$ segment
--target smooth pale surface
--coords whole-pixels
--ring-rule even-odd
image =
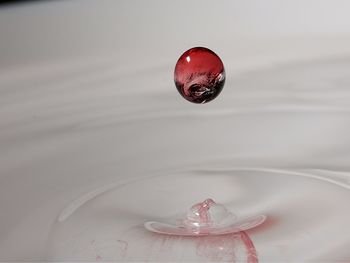
[[[0,260],[48,260],[47,243],[63,211],[74,200],[93,190],[120,180],[136,180],[140,177],[157,174],[167,174],[177,170],[195,170],[232,169],[238,166],[283,168],[290,170],[301,170],[348,183],[350,148],[349,97],[350,39],[349,2],[345,1],[260,1],[250,1],[200,2],[130,1],[53,1],[2,7],[0,15]],[[224,62],[227,76],[225,88],[216,100],[206,105],[192,105],[178,95],[172,79],[174,65],[179,55],[192,46],[206,46],[217,52]],[[341,229],[343,233],[331,238],[319,231],[313,247],[290,248],[301,235],[308,235],[310,229],[296,233],[286,231],[275,235],[277,250],[273,250],[267,240],[271,240],[273,232],[252,233],[251,237],[264,261],[293,259],[324,261],[349,260],[350,231],[344,226],[330,223],[326,225],[329,232]],[[326,200],[348,203],[349,199],[344,190],[336,191],[330,186],[319,192],[321,205]],[[307,192],[295,192],[295,196],[302,198],[304,206],[285,207],[301,214],[310,211]],[[349,215],[349,209],[326,211],[319,207],[320,214],[334,218],[334,222]],[[321,221],[312,217],[315,234]],[[262,179],[258,183],[262,189],[272,186]],[[148,220],[161,209],[155,204]],[[278,192],[272,202],[278,202],[283,194]],[[165,196],[175,202],[178,196]],[[147,192],[138,191],[140,198]],[[200,200],[187,200],[191,204]],[[295,221],[302,226],[304,221]]]

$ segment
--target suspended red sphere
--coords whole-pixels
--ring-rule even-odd
[[[225,82],[225,73],[224,66],[219,56],[209,49],[204,47],[195,47],[184,52],[178,60],[175,67],[174,76],[175,84],[180,94],[187,100],[194,103],[206,103],[216,98],[222,90]]]

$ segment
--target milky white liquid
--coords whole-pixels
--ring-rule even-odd
[[[146,41],[130,41],[139,48],[132,51],[99,55],[68,57],[84,47],[85,39],[75,48],[71,38],[57,34],[54,26],[48,31],[56,37],[50,42],[60,44],[57,39],[69,39],[57,57],[51,56],[49,45],[39,46],[35,54],[35,39],[43,39],[42,26],[55,19],[50,12],[29,9],[16,14],[1,16],[1,28],[16,21],[21,24],[7,32],[27,41],[24,49],[15,41],[12,50],[3,48],[8,38],[3,37],[0,49],[8,61],[17,54],[14,64],[27,54],[27,64],[2,65],[0,77],[0,261],[46,260],[81,261],[110,260],[188,261],[257,260],[261,262],[324,262],[349,261],[350,233],[347,226],[349,221],[349,163],[350,157],[349,120],[350,108],[349,75],[350,61],[346,55],[349,44],[346,40],[290,42],[276,49],[273,42],[236,41],[226,34],[221,42],[211,37],[211,42],[200,43],[191,27],[185,41],[176,34],[161,48],[156,45],[160,39],[143,46]],[[267,215],[267,220],[261,226],[239,235],[202,239],[178,237],[168,238],[147,232],[142,225],[147,221],[160,221],[181,216],[191,205],[210,197],[240,216]],[[173,82],[174,65],[179,55],[191,45],[207,44],[221,54],[226,70],[226,84],[219,98],[205,105],[194,105],[183,100],[177,92]],[[78,35],[82,28],[92,33],[96,42],[101,31],[85,25],[73,11],[70,21],[75,27],[64,27],[68,35]],[[73,6],[60,7],[56,2],[59,22],[71,14],[65,10],[75,10]],[[116,27],[124,24],[105,20],[106,24]],[[37,20],[30,24],[26,19],[32,14]],[[114,31],[117,41],[127,41]],[[144,39],[146,30],[134,36]],[[143,23],[129,23],[134,29]],[[111,9],[111,17],[120,19]],[[106,26],[106,35],[113,35]]]

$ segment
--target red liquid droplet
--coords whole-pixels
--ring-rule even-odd
[[[211,50],[203,47],[196,47],[190,49],[183,53],[177,62],[175,69],[174,76],[175,84],[180,94],[187,100],[194,103],[206,103],[216,98],[223,88],[225,81],[225,73],[224,66],[220,58]]]

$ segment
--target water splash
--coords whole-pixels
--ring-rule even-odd
[[[176,220],[177,224],[170,224],[163,222],[147,222],[144,224],[146,229],[152,232],[163,234],[186,236],[217,235],[221,235],[233,233],[253,228],[263,223],[266,219],[266,215],[259,215],[247,218],[237,218],[237,216],[231,212],[222,204],[218,204],[212,199],[207,199],[202,202],[195,204],[188,210],[185,218]]]

